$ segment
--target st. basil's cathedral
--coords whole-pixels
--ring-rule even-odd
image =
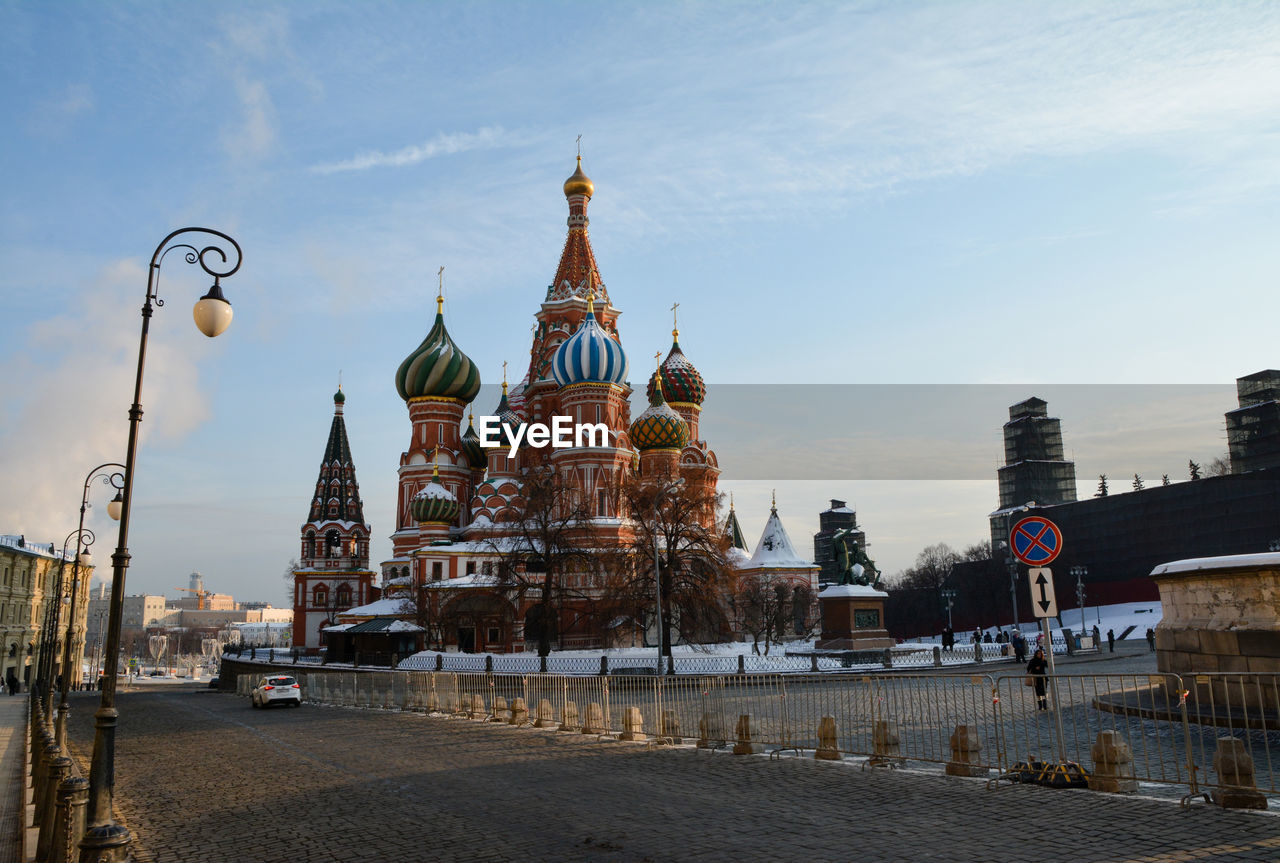
[[[407,405],[411,427],[407,449],[401,454],[391,558],[381,563],[381,591],[368,565],[370,526],[365,523],[343,417],[345,394],[335,394],[335,412],[307,523],[302,526],[302,552],[294,578],[294,644],[312,653],[327,643],[332,659],[357,635],[382,636],[386,652],[403,657],[423,646],[423,627],[415,603],[433,602],[433,619],[448,621],[438,636],[446,648],[470,652],[524,651],[533,603],[495,591],[500,545],[523,508],[522,477],[532,468],[550,463],[586,508],[581,543],[588,548],[617,548],[634,540],[634,525],[621,510],[617,492],[624,477],[679,477],[690,490],[714,501],[720,471],[715,453],[698,432],[706,385],[681,349],[675,328],[671,349],[647,382],[648,408],[631,421],[629,364],[617,326],[620,311],[613,305],[588,238],[588,208],[595,186],[582,170],[580,155],[576,169],[562,186],[568,205],[568,233],[554,278],[537,312],[527,370],[519,383],[509,389],[504,375],[501,399],[492,412],[504,427],[498,446],[483,446],[468,408],[481,390],[480,371],[447,331],[441,292],[432,329],[396,370],[396,390]],[[818,568],[795,551],[774,506],[755,554],[749,554],[732,506],[722,527],[730,545],[729,558],[741,577],[755,573],[789,581],[807,598],[816,596]],[[537,423],[549,425],[557,415],[577,424],[604,424],[608,437],[569,447],[518,446],[512,458],[510,430]],[[620,641],[621,634],[579,625],[579,617],[568,615],[554,625],[566,646],[601,647]],[[714,525],[716,512],[707,511],[705,528]]]

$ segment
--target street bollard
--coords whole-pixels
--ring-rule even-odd
[[[553,728],[558,727],[558,723],[555,721],[554,710],[551,702],[547,699],[540,699],[536,708],[534,727],[539,728]]]
[[[813,757],[818,760],[841,760],[842,756],[838,748],[837,729],[834,717],[830,716],[823,716],[820,721],[818,732],[818,744]]]
[[[819,672],[818,658],[817,654],[810,654],[810,672],[815,674]]]
[[[698,748],[720,748],[726,745],[726,738],[723,720],[719,713],[704,712],[699,721],[699,738],[696,744]]]
[[[581,730],[583,734],[601,734],[605,733],[603,709],[599,702],[591,702],[587,706],[585,719]]]
[[[608,669],[608,659],[607,655],[602,655],[600,658],[600,665],[599,676],[607,676],[609,672]]]
[[[559,731],[575,731],[580,727],[577,704],[572,701],[565,701],[561,722],[559,726]]]
[[[1121,793],[1137,792],[1138,787],[1134,771],[1132,748],[1120,733],[1114,730],[1106,730],[1098,733],[1091,747],[1091,755],[1094,762],[1094,770],[1087,778],[1088,789],[1103,792]]]
[[[977,728],[967,725],[957,725],[950,738],[951,760],[947,762],[945,769],[946,775],[965,776],[982,776],[988,774],[988,768],[980,766],[980,752],[982,747]]]
[[[942,667],[941,648],[935,644],[932,649],[934,667]]]
[[[1267,809],[1267,799],[1256,787],[1253,759],[1244,741],[1233,737],[1223,737],[1218,740],[1213,762],[1220,786],[1211,790],[1211,797],[1214,803],[1224,808]]]
[[[893,656],[891,648],[883,648],[881,661],[884,668],[893,668]]]
[[[752,742],[751,719],[751,714],[741,714],[737,721],[735,733],[736,741],[732,751],[734,755],[753,754],[761,752],[761,746]]]
[[[639,707],[628,707],[625,711],[623,721],[623,733],[619,736],[622,741],[642,741],[647,739],[643,729],[643,719]]]
[[[87,780],[79,777],[69,777],[59,784],[57,795],[57,814],[55,818],[55,834],[50,860],[54,863],[74,863],[76,856],[76,843],[84,831],[85,826],[89,784]]]
[[[975,662],[981,664],[984,660],[982,643],[977,641],[974,645],[975,657]]]
[[[73,764],[69,757],[59,755],[51,760],[42,798],[35,801],[41,816],[36,852],[36,860],[48,861],[53,843],[56,813],[57,788],[69,775]]]
[[[868,761],[869,766],[875,767],[900,765],[903,760],[901,756],[900,739],[893,725],[888,720],[876,720],[873,727],[873,755]]]
[[[50,786],[48,780],[53,761],[60,756],[60,749],[54,743],[47,743],[42,747],[41,768],[35,777],[33,784],[33,801],[34,805],[32,826],[42,826],[45,812],[43,805]]]
[[[670,740],[674,744],[681,744],[683,740],[676,711],[671,709],[663,709],[661,717],[661,721],[659,731],[659,737]]]
[[[523,725],[528,721],[529,715],[525,699],[522,697],[515,697],[511,704],[511,714],[509,724],[514,725]]]

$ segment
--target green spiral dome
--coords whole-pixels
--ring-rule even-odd
[[[399,395],[406,401],[423,397],[447,397],[466,402],[473,400],[481,385],[478,369],[469,357],[454,343],[445,326],[442,311],[438,308],[434,325],[417,349],[402,362],[396,373],[396,385]]]

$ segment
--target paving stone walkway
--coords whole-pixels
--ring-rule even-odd
[[[797,757],[779,760],[603,741],[591,737],[400,713],[309,706],[258,711],[233,695],[178,688],[121,695],[117,759],[117,807],[136,835],[138,861],[616,861],[620,863],[683,861],[1048,861],[1167,863],[1174,861],[1280,860],[1280,818],[1270,814],[1221,811],[1200,803],[1184,808],[1172,802],[1008,785],[989,791],[981,781],[924,773],[873,770]],[[91,750],[92,710],[88,702],[72,711],[72,740],[82,757]]]
[[[25,814],[25,796],[26,786],[23,774],[25,763],[27,697],[2,694],[0,698],[0,788],[4,789],[0,797],[0,863],[17,863],[22,860],[22,831]]]

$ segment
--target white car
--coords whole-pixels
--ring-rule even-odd
[[[300,686],[294,677],[283,675],[272,675],[261,678],[251,694],[251,700],[253,708],[265,708],[277,703],[287,704],[296,707],[301,706],[301,695]]]

